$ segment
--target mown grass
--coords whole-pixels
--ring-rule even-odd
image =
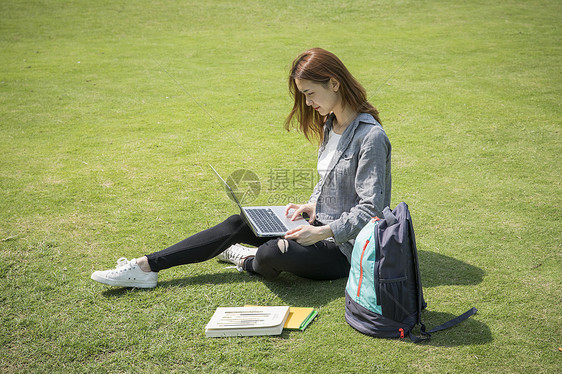
[[[4,1],[0,3],[0,321],[0,368],[5,372],[323,372],[327,373],[390,372],[556,372],[560,370],[560,231],[561,5],[554,1],[503,2],[401,1],[376,2],[210,1],[195,3],[164,1]],[[119,256],[135,257],[167,246],[236,212],[207,166],[212,163],[225,175],[242,167],[256,172],[263,184],[258,203],[279,203],[306,198],[309,190],[267,188],[271,169],[315,168],[316,149],[295,132],[285,133],[281,125],[291,105],[286,86],[287,67],[297,53],[314,45],[335,51],[365,86],[380,113],[393,146],[393,205],[406,200],[413,214],[428,310],[423,314],[427,326],[435,326],[475,305],[480,313],[456,328],[436,334],[430,343],[421,345],[365,337],[349,327],[343,317],[345,280],[318,283],[283,274],[275,283],[227,269],[216,260],[162,271],[158,288],[148,291],[105,287],[88,279],[93,270],[112,267]],[[280,337],[205,339],[204,326],[216,307],[246,304],[313,306],[320,310],[319,319],[304,332],[286,332]]]

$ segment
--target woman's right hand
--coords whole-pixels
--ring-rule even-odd
[[[316,208],[316,203],[296,204],[291,203],[286,206],[285,215],[293,221],[299,218],[302,218],[302,214],[305,213],[308,215],[308,222],[311,224],[315,222],[316,216],[315,212]],[[295,210],[290,214],[291,209]]]

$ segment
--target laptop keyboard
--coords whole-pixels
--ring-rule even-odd
[[[255,223],[260,230],[264,232],[286,232],[287,230],[286,226],[282,223],[272,210],[267,208],[259,208],[257,209],[245,209],[246,214],[248,214]]]

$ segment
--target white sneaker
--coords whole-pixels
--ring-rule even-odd
[[[91,275],[91,279],[101,283],[113,286],[144,288],[152,288],[156,287],[158,274],[157,272],[144,272],[137,264],[136,259],[128,260],[123,257],[118,259],[116,269],[101,271],[96,271]]]
[[[257,252],[257,248],[253,248],[244,246],[239,244],[234,244],[216,257],[223,262],[228,262],[234,264],[239,271],[243,271],[243,263],[246,258],[255,256]]]

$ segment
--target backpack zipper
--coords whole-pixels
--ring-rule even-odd
[[[370,241],[368,240],[367,240],[364,246],[361,254],[359,268],[360,266],[360,273],[357,291],[357,297],[360,297],[360,293],[363,277],[363,264],[362,266],[363,258],[364,254],[367,247]]]
[[[370,242],[370,240],[374,235],[376,239],[376,237],[375,232],[378,225],[378,221],[381,220],[377,217],[374,217],[372,221],[373,222],[375,223],[374,229],[372,234],[371,235],[371,236],[366,242],[362,250],[359,266],[360,270],[360,274],[358,283],[357,292],[357,298],[361,297],[360,296],[360,292],[363,278],[363,258],[367,247]]]

